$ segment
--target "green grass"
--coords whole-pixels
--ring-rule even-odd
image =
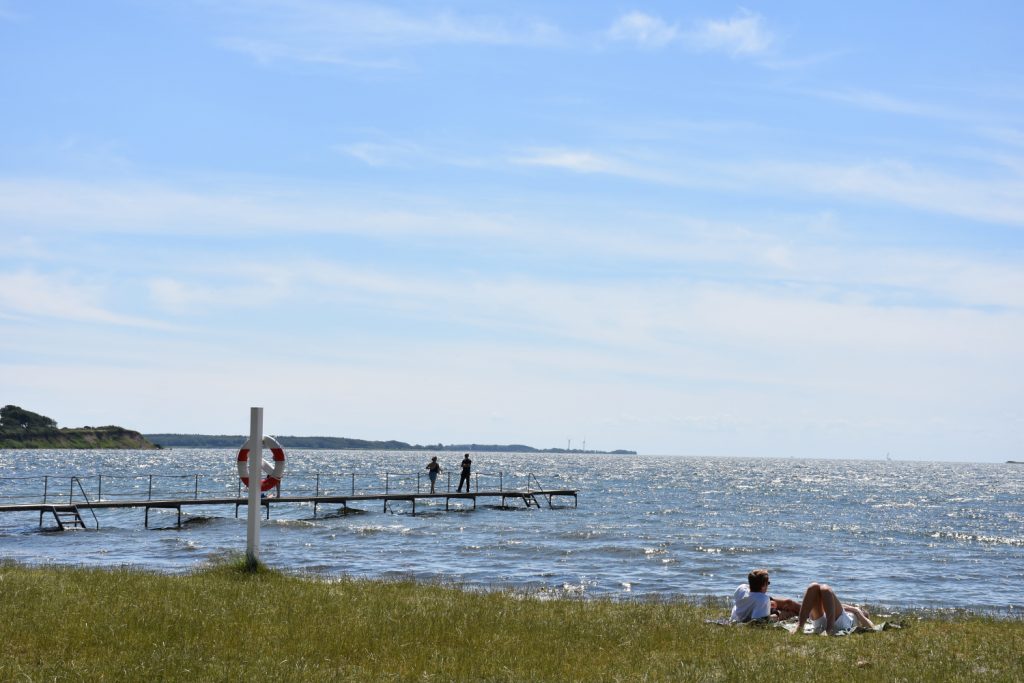
[[[1020,681],[1024,676],[1024,622],[971,616],[907,621],[901,630],[837,638],[790,635],[781,629],[707,626],[703,619],[724,617],[724,609],[681,602],[629,602],[536,599],[513,594],[472,592],[445,586],[358,580],[327,581],[292,576],[261,568],[249,572],[242,560],[180,577],[136,571],[0,565],[0,681],[88,680],[172,681],[589,681],[728,681],[737,680]],[[252,654],[244,644],[254,641],[258,645]],[[247,608],[254,597],[258,608]]]

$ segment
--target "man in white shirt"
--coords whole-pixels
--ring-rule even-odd
[[[734,622],[742,622],[771,617],[771,600],[767,593],[770,582],[768,571],[764,569],[754,569],[748,576],[748,582],[737,587],[734,596],[734,606],[731,613],[730,620]]]

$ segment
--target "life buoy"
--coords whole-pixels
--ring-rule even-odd
[[[279,485],[283,476],[285,465],[285,453],[279,442],[271,436],[264,436],[262,440],[263,446],[270,449],[273,455],[273,468],[265,460],[262,464],[262,469],[269,475],[261,480],[260,491],[265,492]],[[237,464],[239,476],[242,482],[248,487],[249,483],[248,468],[248,457],[250,450],[250,444],[248,440],[239,451],[237,459]]]

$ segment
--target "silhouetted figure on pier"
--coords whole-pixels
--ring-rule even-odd
[[[461,471],[460,480],[458,485],[457,492],[461,492],[462,490],[463,483],[465,483],[467,493],[471,491],[470,484],[470,477],[472,461],[467,452],[461,462]]]

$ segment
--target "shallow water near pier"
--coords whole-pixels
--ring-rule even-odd
[[[481,498],[475,511],[469,501],[417,503],[415,517],[408,503],[396,503],[386,512],[380,502],[357,503],[358,512],[342,515],[337,505],[285,504],[272,505],[270,520],[261,522],[261,559],[274,568],[329,577],[407,578],[454,582],[470,588],[509,588],[563,595],[625,598],[728,597],[752,567],[768,567],[778,594],[797,597],[810,580],[829,581],[844,600],[898,608],[961,609],[1024,616],[1024,466],[1004,464],[484,453],[473,455],[479,489],[524,488],[531,473],[544,488],[578,488],[579,504],[573,509],[571,498],[555,499],[557,508],[526,509],[516,500],[505,510]],[[177,574],[246,550],[245,510],[230,505],[185,507],[180,531],[175,511],[152,510],[147,530],[142,509],[98,510],[99,530],[40,532],[38,513],[0,513],[0,559],[22,562],[135,567]],[[118,499],[233,496],[239,492],[233,449],[176,449],[161,451],[0,450],[0,504],[41,500],[44,486],[49,500],[67,500],[70,475],[79,476],[89,498]],[[282,495],[368,493],[426,491],[426,453],[289,449]],[[443,453],[439,491],[455,486],[460,454]]]

